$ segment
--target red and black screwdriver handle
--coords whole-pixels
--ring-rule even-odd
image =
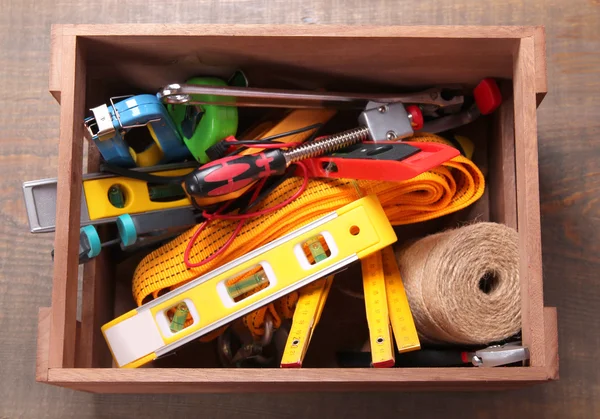
[[[287,165],[285,157],[281,150],[274,149],[252,155],[232,156],[221,159],[205,164],[185,177],[184,182],[184,188],[189,195],[199,197],[214,197],[228,194],[239,190],[262,178],[275,175],[280,175],[285,172]]]

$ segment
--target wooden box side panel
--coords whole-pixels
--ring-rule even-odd
[[[517,229],[517,214],[515,152],[514,131],[514,101],[512,95],[512,86],[507,83],[501,83],[503,101],[500,107],[493,115],[492,138],[489,148],[488,159],[489,159],[488,188],[493,193],[490,193],[490,220],[496,222],[505,224],[513,228]]]
[[[534,28],[535,57],[536,91],[537,106],[539,106],[548,91],[547,78],[546,40],[545,26],[538,26]]]
[[[110,261],[110,253],[107,248],[95,258],[83,266],[83,274],[81,310],[81,330],[76,359],[76,367],[85,368],[94,368],[112,365],[112,357],[101,332],[101,326],[114,319],[114,290],[115,270],[113,265]],[[99,172],[100,154],[94,143],[88,142],[88,150],[87,173]],[[98,227],[99,233],[103,239],[103,227]]]
[[[47,352],[38,353],[38,381],[45,381],[51,384],[79,390],[101,393],[185,393],[254,392],[327,391],[432,390],[485,390],[508,389],[558,379],[557,319],[555,308],[544,308],[547,367],[498,368],[392,369],[377,370],[371,369],[311,369],[293,370],[271,369],[258,370],[246,369],[241,370],[221,369],[88,369],[84,368],[70,369],[56,368],[48,370],[43,357]],[[46,333],[49,323],[49,308],[40,309],[38,348],[47,347]]]
[[[118,24],[114,25],[53,25],[53,35],[61,33],[82,37],[102,39],[113,46],[124,43],[123,36],[132,39],[131,47],[133,52],[143,50],[143,43],[139,43],[140,39],[152,37],[155,42],[161,37],[168,43],[166,50],[167,55],[178,49],[172,47],[178,45],[170,40],[174,37],[229,37],[233,39],[243,37],[258,37],[262,38],[279,37],[302,37],[306,39],[313,37],[336,37],[341,39],[356,38],[426,38],[443,40],[448,38],[457,40],[472,39],[515,40],[526,37],[534,36],[536,44],[536,92],[542,96],[547,91],[545,49],[545,34],[543,26],[427,26],[378,26],[304,25],[167,25],[145,24],[132,25]],[[60,66],[55,58],[58,54],[53,54],[50,77],[52,91],[57,89],[52,87],[59,78]],[[59,49],[60,44],[53,41],[53,51]],[[186,64],[180,61],[178,65]]]
[[[261,369],[133,369],[50,369],[49,374],[49,382],[56,385],[102,393],[160,393],[183,392],[281,392],[304,391],[373,391],[411,389],[476,389],[488,385],[497,388],[515,387],[547,380],[546,370],[542,368],[519,367],[515,368],[442,368],[388,369]]]
[[[559,380],[559,365],[558,342],[558,330],[557,311],[556,307],[545,307],[544,310],[545,344],[546,344],[545,351],[545,364],[548,379],[553,380]]]
[[[517,225],[519,233],[521,293],[522,301],[522,328],[523,342],[530,350],[530,363],[533,367],[544,366],[545,362],[542,267],[541,262],[541,235],[538,166],[536,97],[535,84],[530,82],[535,79],[535,46],[533,36],[521,40],[514,57],[514,124],[517,200]]]
[[[471,38],[516,39],[533,36],[541,26],[534,26],[505,25],[501,26],[461,25],[421,25],[407,26],[387,25],[383,26],[363,25],[347,25],[253,24],[64,24],[55,26],[61,27],[65,35],[73,35],[87,37],[146,36],[160,37],[189,36],[227,36],[231,37],[248,36],[275,37],[285,36],[306,37],[331,36],[343,38],[370,38],[393,37],[420,38],[426,37],[433,38],[451,38],[458,39]]]
[[[49,347],[50,333],[51,311],[50,307],[40,307],[38,314],[38,330],[37,339],[36,362],[36,381],[41,382],[48,382],[48,373],[49,369],[48,365]]]
[[[56,214],[55,252],[52,297],[52,305],[48,364],[50,368],[65,367],[73,367],[75,361],[78,260],[79,231],[83,146],[83,127],[81,123],[84,115],[85,87],[85,59],[75,36],[63,36],[61,44],[61,105]]]
[[[547,367],[449,368],[381,369],[187,369],[157,369],[153,368],[129,369],[95,369],[79,368],[73,369],[57,368],[43,370],[45,380],[51,384],[83,391],[102,393],[213,393],[323,391],[450,390],[454,391],[473,390],[497,390],[514,388],[540,383],[558,378],[557,321],[555,308],[544,308]],[[40,331],[43,323],[47,323],[47,309],[40,311]],[[38,366],[42,366],[43,360],[38,359]]]
[[[61,85],[61,71],[62,47],[63,25],[52,25],[51,32],[51,48],[50,53],[49,76],[49,90],[57,102],[60,103]]]

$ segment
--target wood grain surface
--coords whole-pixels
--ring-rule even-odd
[[[400,417],[498,417],[591,418],[600,416],[600,381],[597,360],[600,355],[600,287],[597,281],[600,261],[600,120],[596,106],[600,106],[600,3],[596,0],[507,0],[488,3],[477,0],[430,1],[354,0],[237,0],[164,1],[146,0],[89,2],[80,0],[3,0],[0,21],[0,161],[1,224],[0,259],[0,418],[175,417]],[[35,383],[36,336],[39,306],[50,306],[52,266],[50,257],[53,235],[29,235],[21,190],[21,181],[56,176],[60,109],[48,91],[50,28],[51,23],[259,23],[412,25],[417,24],[546,25],[547,43],[548,94],[538,110],[539,168],[545,305],[558,307],[560,355],[560,380],[549,384],[502,393],[316,393],[261,395],[96,396]],[[110,54],[100,58],[110,63]]]

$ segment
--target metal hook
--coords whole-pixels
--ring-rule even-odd
[[[264,327],[265,329],[264,334],[261,340],[261,346],[264,347],[270,344],[272,340],[274,327],[273,324],[273,318],[270,312],[267,311],[265,315],[265,321],[264,319],[265,324]]]
[[[267,312],[265,316],[264,325],[265,330],[264,334],[259,342],[254,341],[246,343],[242,342],[239,350],[234,355],[231,348],[231,339],[233,331],[231,327],[218,337],[217,345],[218,347],[218,354],[220,361],[223,366],[240,366],[245,361],[251,359],[259,365],[267,365],[271,363],[272,358],[262,355],[263,348],[271,344],[273,338],[274,326],[273,318],[271,314]]]

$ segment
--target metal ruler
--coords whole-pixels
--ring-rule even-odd
[[[116,221],[119,215],[127,213],[135,213],[127,202],[122,209],[111,207],[107,196],[109,188],[115,184],[122,184],[126,192],[130,193],[130,203],[148,199],[141,192],[148,189],[147,183],[139,180],[125,178],[106,173],[93,173],[83,175],[82,182],[82,188],[80,226],[103,224]],[[55,231],[57,187],[57,177],[24,182],[22,188],[31,233],[43,233]],[[197,167],[197,162],[190,162],[132,169],[132,170],[156,174],[166,174],[175,175],[181,173],[187,173]],[[147,212],[185,206],[191,206],[191,202],[187,199],[180,200],[176,203],[154,203],[150,205],[140,206]]]
[[[376,196],[367,196],[343,207],[307,225],[261,247],[146,304],[125,314],[102,327],[102,331],[118,366],[134,368],[145,364],[169,352],[318,279],[332,274],[353,262],[364,258],[395,242],[397,238]],[[306,243],[314,243],[314,239],[325,240],[329,252],[320,260],[311,262],[303,249]],[[185,312],[191,320],[182,324],[180,317]]]
[[[300,368],[309,345],[315,328],[320,319],[334,276],[332,275],[314,282],[301,289],[294,313],[291,327],[280,364],[282,368]]]

